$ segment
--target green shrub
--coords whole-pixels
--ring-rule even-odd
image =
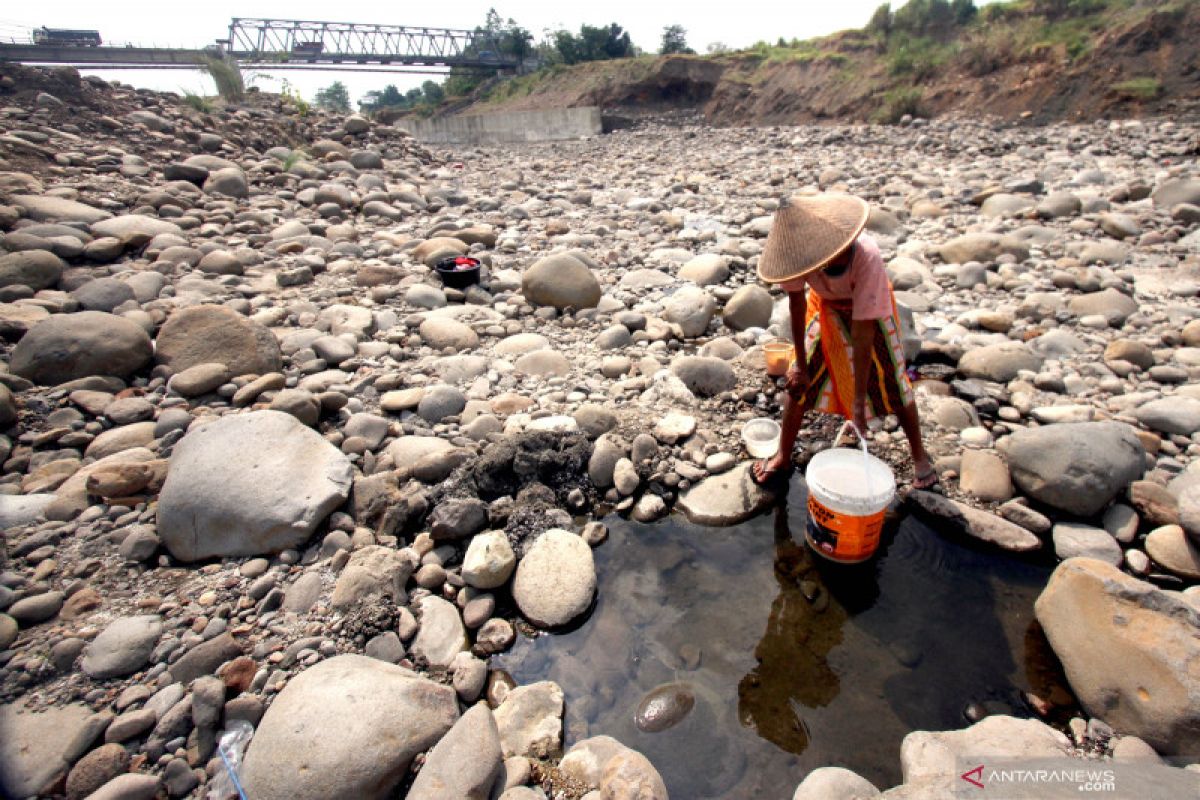
[[[1125,98],[1129,99],[1146,101],[1155,99],[1161,95],[1163,88],[1159,80],[1153,77],[1138,77],[1121,82],[1112,85],[1112,89]]]
[[[927,116],[923,104],[923,90],[917,87],[901,87],[888,91],[883,97],[883,102],[881,106],[872,116],[872,122],[879,124],[897,124],[906,114],[914,117]]]
[[[932,40],[918,38],[906,41],[891,50],[888,59],[888,72],[894,76],[906,76],[917,82],[924,81],[935,76],[938,71],[949,58],[951,49]]]
[[[203,60],[203,65],[213,80],[219,96],[223,99],[233,101],[240,100],[245,90],[242,74],[237,62],[231,59],[206,56]]]

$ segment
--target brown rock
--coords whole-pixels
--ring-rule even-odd
[[[1164,487],[1151,481],[1141,480],[1131,483],[1129,491],[1130,501],[1141,517],[1152,525],[1175,525],[1179,523],[1178,500]]]
[[[155,471],[149,462],[141,463],[111,464],[93,471],[86,480],[88,494],[104,498],[125,497],[138,494],[144,490],[155,477]]]
[[[77,762],[68,775],[66,782],[66,795],[69,800],[82,800],[94,792],[110,780],[128,769],[130,757],[125,748],[120,744],[110,743],[93,750]]]
[[[96,590],[90,587],[86,587],[76,592],[66,599],[59,613],[60,618],[67,620],[73,620],[86,616],[101,606],[102,598]]]
[[[252,658],[245,656],[239,656],[227,664],[221,671],[219,676],[224,682],[227,692],[235,695],[240,694],[248,690],[257,671],[257,665]]]
[[[1200,580],[1200,547],[1190,540],[1180,525],[1170,524],[1155,529],[1148,534],[1145,541],[1145,549],[1153,561],[1172,573],[1193,580]]]

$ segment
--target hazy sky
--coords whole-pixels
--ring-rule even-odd
[[[33,27],[98,29],[105,43],[189,47],[201,47],[227,35],[230,20],[233,16],[471,29],[482,24],[489,8],[529,30],[540,41],[544,30],[563,28],[576,32],[581,24],[606,25],[612,21],[624,26],[637,46],[650,53],[659,50],[663,28],[676,23],[686,28],[688,45],[699,52],[715,41],[738,49],[762,40],[811,37],[865,25],[880,0],[795,0],[788,2],[750,0],[728,3],[680,2],[676,0],[609,0],[596,6],[545,1],[455,0],[438,3],[335,3],[292,0],[285,2],[229,2],[225,0],[159,3],[59,0],[44,5],[13,0],[0,9],[0,38],[27,41]],[[283,76],[309,100],[320,87],[341,79],[348,87],[353,101],[365,92],[394,82],[402,91],[439,76],[389,73],[312,72],[293,70],[258,75],[254,82],[269,91],[278,91]],[[215,93],[210,80],[199,72],[170,70],[104,71],[94,73],[107,78],[159,90]],[[903,6],[903,0],[893,0],[893,7]]]

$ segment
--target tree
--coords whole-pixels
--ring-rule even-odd
[[[974,19],[978,12],[973,0],[951,0],[951,10],[956,24],[960,26],[965,26]]]
[[[375,90],[367,92],[359,102],[359,106],[364,110],[369,112],[388,107],[401,107],[406,105],[405,97],[394,84],[389,84],[382,90]]]
[[[893,15],[891,9],[890,3],[886,2],[876,8],[867,26],[867,30],[871,32],[881,34],[886,38],[890,33],[893,25]]]
[[[337,81],[327,87],[318,90],[314,98],[315,104],[322,108],[332,111],[346,113],[350,112],[350,100],[347,88],[342,82]]]
[[[660,53],[664,55],[669,54],[694,54],[694,50],[688,47],[686,40],[686,30],[680,25],[674,24],[663,28],[662,40],[660,49]]]
[[[431,80],[426,80],[421,87],[424,101],[432,105],[436,105],[442,102],[445,97],[445,93],[441,85]]]

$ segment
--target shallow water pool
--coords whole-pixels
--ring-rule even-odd
[[[849,568],[826,563],[803,545],[804,488],[797,477],[786,503],[742,525],[728,528],[696,527],[677,515],[649,525],[609,517],[610,539],[595,550],[599,584],[598,600],[589,618],[569,632],[518,639],[512,650],[495,660],[521,683],[549,678],[566,691],[566,744],[605,733],[644,753],[659,769],[673,798],[787,798],[809,770],[829,764],[850,767],[883,788],[900,783],[899,746],[904,734],[916,729],[941,730],[967,726],[964,709],[974,702],[994,713],[1023,713],[1021,690],[1064,696],[1063,680],[1033,617],[1032,606],[1052,567],[949,540],[910,517],[888,531],[879,557],[864,566]],[[695,707],[678,725],[656,733],[638,731],[633,718],[641,698],[658,685],[684,681],[695,695]]]

